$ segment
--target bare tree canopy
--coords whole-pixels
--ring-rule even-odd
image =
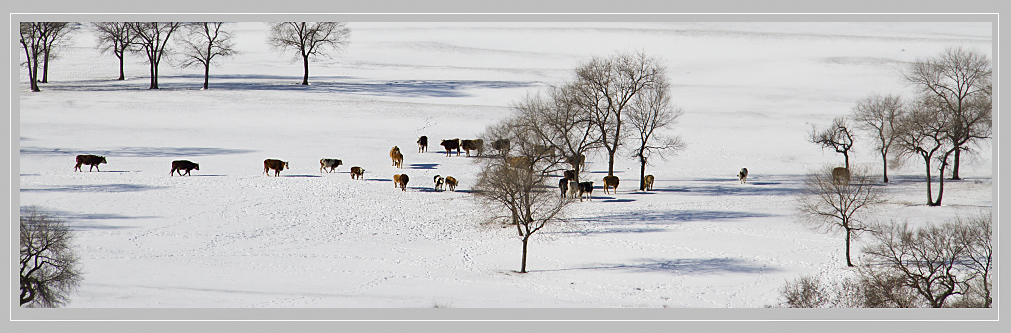
[[[990,266],[992,259],[992,247],[989,238],[990,221],[985,217],[979,217],[975,222],[965,223],[961,221],[947,222],[940,225],[929,225],[923,228],[913,229],[906,223],[886,225],[878,227],[879,232],[874,233],[875,243],[863,250],[873,264],[881,266],[904,278],[904,287],[911,288],[930,307],[938,308],[946,306],[948,299],[954,296],[963,298],[963,306],[978,307],[989,307],[992,301],[989,290]]]
[[[628,134],[622,131],[625,116],[635,97],[648,90],[661,88],[663,83],[667,82],[666,69],[658,59],[649,57],[642,53],[629,54],[619,53],[607,58],[595,57],[576,68],[576,78],[572,85],[576,103],[583,110],[589,114],[601,137],[601,141],[608,154],[608,175],[613,177],[614,157]]]
[[[662,132],[675,124],[677,119],[684,113],[681,108],[671,105],[669,91],[669,83],[661,82],[653,89],[645,90],[635,98],[628,112],[628,122],[630,127],[634,132],[633,136],[637,136],[636,144],[631,156],[640,162],[640,183],[639,190],[646,190],[645,178],[647,165],[650,157],[657,155],[663,158],[667,154],[683,149],[684,145],[679,136],[665,136]]]
[[[182,27],[183,23],[177,22],[136,22],[130,24],[130,28],[137,37],[136,44],[140,46],[140,50],[146,55],[150,68],[151,79],[150,80],[150,89],[159,89],[158,82],[158,67],[163,57],[170,52],[169,43],[172,34]]]
[[[186,34],[180,43],[183,45],[183,54],[185,58],[181,64],[183,67],[187,67],[200,65],[204,70],[204,76],[203,89],[209,89],[209,71],[213,60],[218,57],[225,57],[230,56],[236,53],[231,32],[222,29],[223,22],[200,22],[186,25]]]
[[[850,169],[849,157],[853,144],[853,140],[845,117],[839,117],[834,119],[832,125],[822,130],[819,130],[812,126],[812,130],[809,135],[809,141],[819,145],[824,149],[829,148],[833,149],[835,152],[843,154],[845,161],[845,168]]]
[[[96,22],[92,24],[98,39],[98,48],[102,53],[111,52],[119,59],[119,76],[117,80],[125,80],[124,66],[125,54],[133,45],[136,37],[130,28],[130,23],[124,22]]]
[[[932,96],[938,100],[941,112],[948,113],[952,121],[950,130],[947,138],[954,147],[954,157],[952,179],[960,179],[959,170],[962,151],[968,149],[971,144],[990,137],[992,125],[990,91],[992,70],[989,57],[979,51],[966,49],[961,47],[953,47],[945,50],[938,56],[918,61],[910,65],[905,75],[905,79],[916,87],[921,94]]]
[[[877,140],[876,147],[881,155],[883,168],[883,182],[889,182],[887,173],[889,152],[894,143],[896,129],[899,117],[903,115],[903,103],[900,97],[892,95],[883,96],[879,95],[873,95],[858,102],[853,109],[853,118],[857,123],[858,128],[871,132]]]
[[[549,147],[551,152],[557,152],[556,159],[570,166],[574,173],[577,182],[582,169],[582,163],[587,153],[594,149],[601,147],[601,142],[588,114],[577,108],[571,96],[571,86],[552,87],[546,96],[540,94],[529,96],[514,104],[513,108],[517,113],[514,119],[515,125],[525,128],[537,141],[536,145],[545,145]],[[519,143],[521,147],[529,140],[523,140]]]
[[[78,267],[78,260],[72,248],[72,234],[66,224],[43,213],[32,207],[22,209],[20,220],[20,305],[28,307],[56,307],[66,304],[69,300],[69,295],[81,281],[81,273]]]
[[[80,28],[80,24],[75,22],[41,22],[45,28],[44,33],[45,48],[44,49],[42,83],[48,83],[48,73],[49,63],[51,59],[57,59],[58,48],[65,45],[70,42],[69,35]]]
[[[851,240],[857,237],[859,233],[868,229],[866,214],[876,205],[884,202],[880,190],[865,173],[855,170],[851,170],[849,182],[838,181],[833,177],[830,169],[826,169],[808,175],[804,184],[803,193],[798,200],[798,208],[801,220],[828,231],[840,230],[845,233],[845,249],[847,266],[854,266],[851,259]]]
[[[268,39],[271,45],[281,50],[280,52],[297,51],[298,58],[303,61],[304,73],[302,85],[308,85],[309,69],[309,60],[324,57],[329,57],[332,52],[341,51],[349,42],[350,30],[343,22],[282,22],[270,24],[271,28],[270,34]]]

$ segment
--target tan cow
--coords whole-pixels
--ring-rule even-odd
[[[613,192],[616,193],[616,189],[619,183],[619,181],[618,177],[614,176],[606,176],[603,178],[604,182],[604,187],[605,193],[609,193],[608,192],[609,187],[613,187]]]
[[[832,174],[833,182],[837,184],[849,184],[850,180],[850,173],[848,169],[843,167],[837,167],[832,170]]]
[[[646,175],[644,178],[644,183],[646,192],[647,191],[651,191],[653,187],[654,180],[654,176],[652,175]]]
[[[394,165],[398,168],[402,168],[404,158],[403,154],[398,151],[393,156]]]
[[[396,166],[397,162],[395,155],[401,152],[398,146],[394,146],[391,150],[389,154],[393,162],[392,163],[393,166]]]
[[[445,178],[445,182],[447,186],[450,190],[455,192],[455,188],[457,187],[458,183],[457,179],[451,176],[448,176]]]

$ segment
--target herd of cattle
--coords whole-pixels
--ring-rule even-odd
[[[585,196],[592,201],[593,182],[577,182],[575,170],[565,170],[558,184],[561,191],[561,196],[573,198],[578,196],[581,202]],[[476,151],[479,156],[483,151],[483,139],[467,140],[453,139],[442,141],[440,145],[444,147],[448,157],[455,150],[458,157],[462,148],[470,157],[470,151]],[[82,171],[82,165],[90,165],[89,171],[98,170],[100,164],[107,164],[105,156],[91,155],[77,155],[74,171]],[[171,165],[170,176],[179,175],[190,175],[191,170],[199,170],[199,164],[186,160],[174,160]],[[288,168],[288,162],[275,159],[265,159],[264,164],[264,173],[269,176],[272,170],[276,178],[281,171]],[[443,177],[437,174],[434,178],[434,187],[436,191],[445,190],[446,186],[453,192],[458,185],[457,179],[451,176]],[[322,158],[320,162],[320,172],[332,173],[343,163],[341,159]],[[389,153],[393,166],[402,169],[404,157],[398,146],[394,146]],[[406,187],[411,178],[406,174],[394,174],[393,179],[394,186],[406,192]],[[612,189],[616,193],[619,182],[618,177],[610,175],[603,178],[605,194]],[[833,178],[837,181],[848,181],[850,176],[847,168],[835,168],[833,172]],[[492,148],[497,150],[508,149],[510,143],[506,138],[492,142]],[[365,170],[359,166],[353,166],[350,170],[351,179],[362,179]],[[426,152],[428,148],[428,136],[422,136],[417,140],[419,153]],[[649,191],[653,189],[654,175],[646,175],[644,179],[645,190]],[[740,182],[745,184],[748,174],[747,168],[742,168],[738,175]],[[509,159],[508,163],[515,166],[525,164],[521,156]],[[579,156],[579,164],[585,163],[585,156]]]

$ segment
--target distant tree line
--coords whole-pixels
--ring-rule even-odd
[[[143,55],[149,65],[150,77],[150,89],[159,89],[158,79],[160,64],[171,56],[179,56],[178,65],[182,67],[200,67],[204,74],[203,89],[209,89],[210,68],[222,57],[234,56],[237,52],[232,31],[226,29],[227,24],[220,22],[96,22],[86,26],[94,32],[98,40],[98,48],[103,54],[110,53],[119,60],[119,80],[125,80],[124,62],[127,54]],[[270,24],[271,32],[266,41],[282,52],[297,51],[304,68],[302,85],[308,85],[310,60],[327,57],[341,50],[349,43],[350,31],[343,22],[282,22]],[[27,69],[32,92],[41,91],[39,83],[48,83],[49,60],[55,58],[60,47],[68,45],[71,41],[72,32],[79,30],[83,25],[79,23],[63,22],[20,22],[20,43],[26,59],[21,65]]]

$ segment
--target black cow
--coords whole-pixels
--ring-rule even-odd
[[[420,136],[417,142],[419,146],[419,153],[426,152],[428,148],[428,140],[427,136]]]
[[[83,171],[80,167],[84,164],[90,165],[89,172],[93,169],[98,169],[98,165],[101,164],[107,163],[107,159],[103,156],[91,155],[77,155],[76,160],[75,171]],[[100,168],[98,171],[100,172]]]
[[[460,154],[460,140],[458,139],[453,139],[451,140],[444,140],[439,144],[445,148],[447,155],[447,156],[451,156],[451,153],[455,148],[457,156]]]
[[[170,176],[173,176],[173,173],[177,173],[182,177],[182,171],[185,170],[185,175],[190,175],[190,171],[194,169],[199,170],[199,164],[186,160],[176,160],[172,162],[172,168],[170,172]]]
[[[593,182],[580,182],[579,185],[579,191],[580,201],[583,201],[583,197],[584,193],[587,194],[588,200],[592,200]]]

